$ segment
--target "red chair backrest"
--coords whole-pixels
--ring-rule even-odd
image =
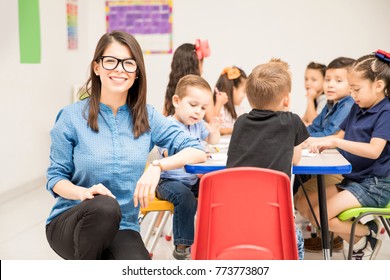
[[[298,259],[296,238],[291,193],[290,180],[285,173],[268,169],[249,167],[237,167],[208,173],[203,176],[200,183],[195,238],[191,253],[193,259],[203,260],[214,259],[222,259],[226,260],[237,259],[265,259],[269,260]]]

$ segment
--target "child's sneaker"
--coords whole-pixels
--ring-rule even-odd
[[[357,250],[353,250],[352,257],[353,260],[374,260],[376,257],[378,253],[381,246],[382,241],[380,239],[376,239],[376,238],[370,235],[368,236],[361,238],[366,240],[365,245],[366,246],[362,248]]]
[[[190,260],[191,258],[191,253],[190,249],[191,247],[189,246],[183,249],[178,249],[176,245],[174,251],[173,249],[172,258],[175,260]]]
[[[364,236],[355,244],[352,253],[352,260],[371,260],[375,259],[378,253],[381,246],[382,241],[371,236]],[[343,252],[345,260],[346,259],[348,258],[348,254],[349,244],[345,242]]]
[[[352,254],[352,259],[357,260],[371,260],[375,259],[378,253],[381,246],[382,241],[379,239],[377,239],[381,229],[381,222],[377,218],[366,223],[370,231],[370,235],[362,237],[354,246]],[[349,244],[345,242],[344,247],[343,253],[346,260],[348,256]]]

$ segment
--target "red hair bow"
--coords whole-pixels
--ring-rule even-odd
[[[208,42],[208,40],[203,40],[197,39],[195,43],[195,51],[198,59],[200,60],[206,57],[210,56],[210,50]]]
[[[390,53],[384,52],[386,51],[380,50],[379,49],[375,52],[375,56],[381,60],[385,62],[390,63]]]

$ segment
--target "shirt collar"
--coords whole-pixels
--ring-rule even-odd
[[[360,108],[358,114],[364,114],[369,113],[373,114],[378,112],[383,108],[381,107],[385,106],[388,101],[386,95],[381,101],[369,109],[368,110],[366,109]]]
[[[100,104],[100,110],[107,112],[112,112],[112,110],[108,105],[101,103]],[[118,112],[123,111],[128,111],[128,107],[127,104],[125,104],[123,105],[118,108]]]

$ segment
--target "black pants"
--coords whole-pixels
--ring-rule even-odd
[[[151,259],[139,233],[132,230],[119,230],[119,226],[121,218],[121,211],[118,202],[114,199],[105,195],[99,195],[92,199],[84,201],[53,219],[46,227],[46,233],[47,239],[52,249],[60,256],[65,259],[77,260],[78,259],[86,259],[91,260],[96,259],[119,260],[140,260]]]

